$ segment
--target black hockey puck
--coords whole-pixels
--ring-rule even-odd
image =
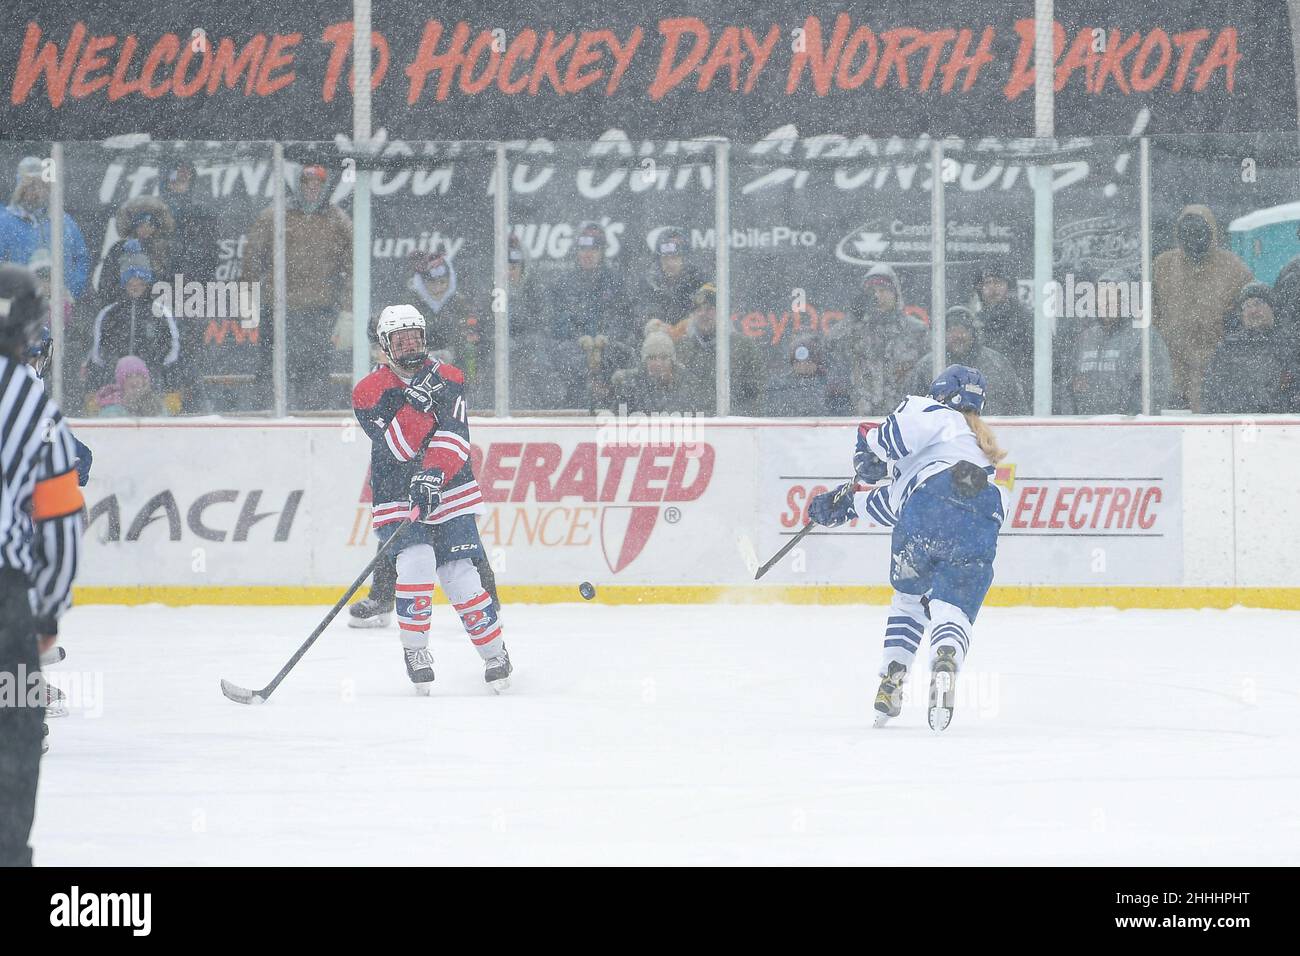
[[[584,599],[590,601],[595,597],[596,591],[593,585],[589,582],[584,581],[579,586],[579,592]]]

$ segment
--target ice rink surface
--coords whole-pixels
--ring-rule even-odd
[[[714,606],[630,607],[577,605],[507,606],[503,618],[516,672],[512,691],[496,698],[483,685],[481,662],[447,607],[434,615],[434,696],[416,697],[405,677],[396,629],[358,632],[336,621],[265,706],[241,707],[220,695],[219,677],[256,689],[268,681],[324,614],[317,608],[81,607],[67,617],[62,640],[69,658],[49,672],[79,709],[52,722],[33,841],[38,865],[236,864],[761,864],[1300,864],[1300,613],[1278,611],[1141,611],[986,608],[977,624],[951,730],[936,737],[924,723],[924,680],[915,684],[902,716],[882,731],[870,727],[885,607]]]

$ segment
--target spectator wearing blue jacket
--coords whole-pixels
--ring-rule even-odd
[[[17,166],[16,184],[8,205],[0,211],[0,263],[9,262],[21,265],[28,264],[37,250],[51,248],[51,230],[48,206],[50,189],[43,175],[43,162],[37,156],[27,156]],[[63,227],[65,285],[74,297],[80,297],[86,286],[89,273],[89,258],[82,233],[71,216],[65,213]]]

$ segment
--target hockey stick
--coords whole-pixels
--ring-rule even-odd
[[[759,580],[803,539],[818,524],[811,520],[765,563],[757,569],[754,580]],[[851,492],[854,487],[850,478],[850,482],[843,485],[833,500],[838,502],[846,492]]]
[[[759,580],[776,564],[787,554],[816,526],[816,522],[810,521],[798,532],[777,552],[757,570],[754,580]]]
[[[230,700],[244,704],[263,704],[329,625],[353,595],[370,576],[380,560],[384,558],[393,544],[411,522],[409,518],[402,522],[394,533],[379,549],[363,570],[315,629],[268,685],[258,691],[252,691],[234,684],[224,679],[220,681],[222,693]]]

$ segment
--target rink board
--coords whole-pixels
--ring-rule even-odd
[[[888,599],[889,531],[863,519],[841,528],[813,533],[757,585],[752,570],[804,523],[808,499],[850,474],[855,423],[848,421],[665,420],[480,420],[473,425],[474,467],[488,503],[478,522],[505,600],[577,601],[577,583],[590,580],[603,603],[788,602],[829,603],[880,602]],[[1300,420],[1262,419],[1012,420],[993,423],[1009,455],[998,471],[1007,509],[991,603],[1141,607],[1300,606],[1300,576],[1282,559],[1300,530],[1296,506],[1276,478],[1300,465]],[[372,554],[367,485],[368,441],[351,420],[276,421],[179,420],[160,422],[79,422],[75,429],[95,452],[95,470],[86,495],[91,518],[77,598],[84,603],[331,603]]]

